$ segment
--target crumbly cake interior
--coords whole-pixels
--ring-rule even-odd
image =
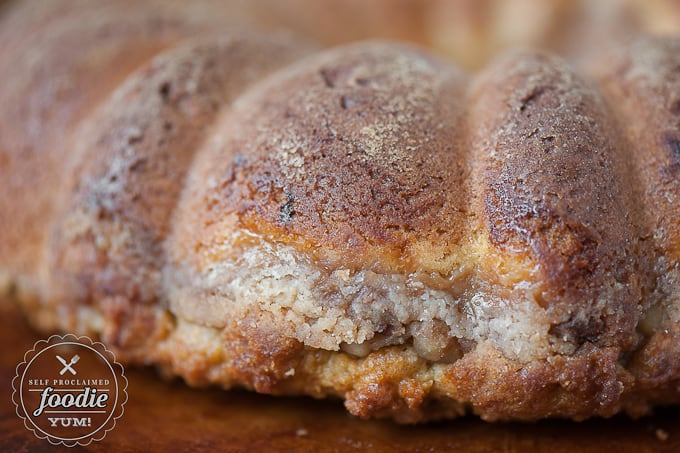
[[[294,248],[283,244],[275,244],[249,237],[249,246],[242,248],[227,243],[224,247],[234,254],[231,259],[222,258],[207,269],[207,275],[190,283],[177,284],[175,291],[182,293],[172,298],[171,311],[184,319],[221,329],[225,327],[234,310],[234,306],[248,301],[258,309],[269,312],[276,318],[286,337],[294,338],[309,347],[335,351],[340,349],[360,358],[384,346],[412,343],[419,356],[434,362],[453,362],[480,341],[489,341],[509,358],[525,361],[544,355],[555,350],[566,351],[576,345],[568,345],[558,338],[548,338],[549,320],[533,296],[537,283],[529,281],[521,281],[510,287],[497,283],[497,279],[481,278],[472,271],[476,266],[470,253],[467,269],[448,277],[417,272],[406,275],[397,273],[385,274],[370,270],[330,269],[314,262]],[[195,301],[200,299],[209,301],[197,307]]]

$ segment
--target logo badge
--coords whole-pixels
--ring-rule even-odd
[[[26,428],[34,432],[37,437],[45,439],[55,445],[61,444],[67,446],[86,445],[103,439],[108,431],[114,428],[117,419],[122,416],[127,396],[127,382],[123,368],[115,359],[115,355],[99,342],[93,342],[89,337],[70,335],[53,335],[49,339],[36,342],[33,348],[25,354],[24,361],[17,366],[17,373],[13,381],[13,400],[18,414],[24,421]]]

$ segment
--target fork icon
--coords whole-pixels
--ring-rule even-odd
[[[77,373],[73,367],[72,366],[80,360],[80,357],[76,354],[71,358],[70,362],[67,363],[65,359],[58,355],[56,355],[57,361],[58,359],[60,363],[61,362],[64,367],[60,372],[59,374],[62,375],[68,370],[71,374],[76,375]]]

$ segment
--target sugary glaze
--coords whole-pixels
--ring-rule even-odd
[[[640,38],[609,51],[583,76],[557,56],[537,51],[518,51],[498,57],[477,75],[467,75],[451,64],[410,46],[381,42],[363,42],[320,52],[291,35],[227,29],[199,8],[183,17],[149,10],[98,16],[85,21],[77,14],[48,19],[34,10],[17,14],[14,24],[41,23],[42,31],[25,42],[12,39],[0,61],[0,178],[7,183],[0,201],[0,271],[38,328],[97,335],[128,362],[154,364],[197,385],[243,386],[267,393],[341,397],[351,413],[413,422],[474,412],[489,420],[606,416],[622,411],[641,416],[656,404],[680,403],[680,176],[680,40]]]

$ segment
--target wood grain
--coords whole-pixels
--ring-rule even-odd
[[[348,415],[339,401],[316,401],[306,398],[277,398],[237,391],[224,391],[217,389],[191,389],[178,380],[163,381],[153,369],[127,368],[126,373],[129,383],[125,412],[115,428],[101,441],[84,448],[55,447],[37,438],[23,426],[11,401],[11,382],[15,374],[15,367],[35,341],[45,337],[31,330],[15,307],[5,301],[0,301],[0,387],[0,451],[27,452],[71,452],[83,450],[107,452],[160,451],[192,452],[209,451],[306,451],[326,452],[343,451],[387,451],[546,452],[554,453],[615,451],[620,452],[680,452],[680,408],[660,409],[655,415],[635,421],[622,417],[605,420],[596,419],[581,423],[553,420],[530,424],[488,424],[472,417],[442,423],[414,426],[400,426],[388,421],[364,421]],[[665,441],[658,439],[657,432],[669,436]]]

